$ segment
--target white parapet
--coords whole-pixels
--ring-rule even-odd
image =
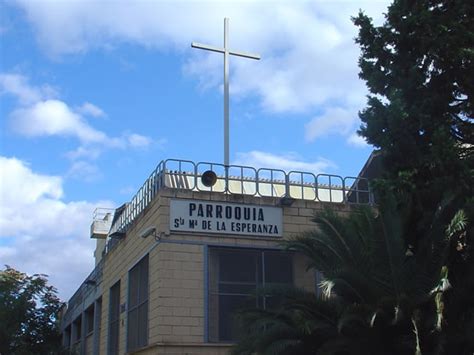
[[[105,239],[109,232],[112,222],[114,210],[106,208],[97,208],[94,212],[93,219],[91,226],[91,233],[90,237],[92,238]]]

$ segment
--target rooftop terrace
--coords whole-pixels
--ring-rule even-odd
[[[161,161],[132,199],[116,212],[108,235],[125,232],[130,224],[134,221],[149,204],[160,190],[165,188],[172,189],[222,193],[223,194],[246,195],[258,197],[271,197],[284,199],[307,200],[327,203],[350,204],[373,204],[373,199],[367,179],[358,177],[343,177],[338,175],[324,174],[314,174],[309,172],[297,171],[286,172],[278,169],[263,168],[257,169],[252,167],[235,165],[226,166],[222,164],[206,162],[195,163],[187,160],[168,159]],[[204,172],[211,170],[217,174],[217,180],[213,186],[204,186],[201,178]]]

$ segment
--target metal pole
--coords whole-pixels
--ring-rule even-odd
[[[224,164],[226,167],[229,166],[229,54],[228,37],[228,33],[229,19],[225,17],[224,22]]]

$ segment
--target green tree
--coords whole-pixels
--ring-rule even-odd
[[[283,243],[286,248],[304,254],[310,261],[309,268],[320,271],[324,274],[323,289],[324,297],[318,298],[314,293],[293,289],[266,289],[261,291],[281,300],[279,306],[271,310],[246,310],[240,314],[243,336],[234,353],[241,354],[437,354],[443,353],[444,340],[443,333],[445,324],[444,311],[445,294],[449,286],[446,263],[451,246],[466,229],[466,217],[462,211],[456,214],[447,230],[437,219],[432,221],[430,231],[431,246],[423,253],[414,254],[404,246],[404,232],[400,217],[394,207],[394,202],[377,212],[368,208],[357,209],[344,218],[329,209],[315,218],[318,229]]]
[[[406,240],[417,248],[420,237],[424,235],[440,201],[449,201],[450,208],[446,209],[445,223],[452,213],[468,203],[474,195],[474,22],[474,2],[467,0],[395,0],[388,10],[385,23],[378,27],[373,25],[370,18],[361,12],[353,21],[359,28],[359,34],[356,40],[362,51],[359,62],[361,78],[365,81],[370,92],[367,106],[360,114],[362,125],[359,132],[371,144],[380,149],[384,164],[383,185],[402,194],[410,209],[407,220],[411,231]]]
[[[380,194],[388,190],[397,194],[400,204],[406,212],[404,220],[405,243],[412,246],[415,253],[421,253],[429,247],[431,221],[436,214],[442,223],[447,224],[456,211],[464,209],[470,221],[474,220],[474,100],[474,20],[474,2],[467,0],[395,0],[388,10],[384,25],[374,26],[370,18],[361,13],[352,20],[360,28],[356,41],[361,47],[360,68],[360,77],[365,80],[370,92],[367,107],[359,114],[363,124],[358,132],[379,150],[383,161],[383,174],[376,184]],[[451,247],[450,258],[447,263],[449,280],[453,287],[446,296],[445,302],[447,325],[445,330],[446,340],[454,353],[472,353],[473,349],[466,350],[466,332],[474,332],[474,231],[471,224]],[[442,214],[437,213],[440,203],[444,206]]]
[[[37,274],[29,276],[6,265],[4,270],[0,271],[0,353],[4,355],[11,354],[56,354],[61,352],[61,337],[58,324],[58,316],[63,304],[56,295],[56,289],[48,284],[46,275]]]
[[[375,186],[381,203],[378,216],[371,216],[371,210],[359,211],[345,220],[328,214],[316,218],[322,233],[316,232],[290,241],[286,246],[309,256],[312,267],[324,273],[326,292],[332,294],[330,304],[302,291],[282,290],[278,293],[282,300],[280,307],[274,310],[260,310],[242,312],[244,336],[235,353],[320,354],[472,354],[474,350],[474,272],[473,229],[465,223],[474,220],[474,88],[472,59],[474,55],[474,2],[467,0],[395,0],[388,10],[384,25],[377,27],[362,12],[352,20],[360,29],[356,42],[361,46],[360,77],[366,81],[370,93],[367,106],[360,114],[362,125],[359,133],[381,152],[383,171]],[[397,202],[385,206],[384,199],[388,196],[397,196]]]

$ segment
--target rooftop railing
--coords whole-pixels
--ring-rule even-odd
[[[248,166],[231,165],[227,166],[218,163],[202,162],[196,163],[187,160],[169,159],[160,162],[156,168],[135,195],[118,216],[115,216],[109,235],[125,232],[129,226],[143,211],[150,203],[161,189],[166,188],[182,190],[216,192],[220,193],[246,195],[261,197],[287,198],[323,202],[345,204],[373,204],[373,196],[367,179],[358,177],[342,177],[338,175],[324,174],[315,174],[307,172],[297,171],[286,172],[282,170],[265,168],[256,169]],[[204,185],[201,180],[203,173],[209,170],[214,171],[218,177],[216,183],[210,187]]]

